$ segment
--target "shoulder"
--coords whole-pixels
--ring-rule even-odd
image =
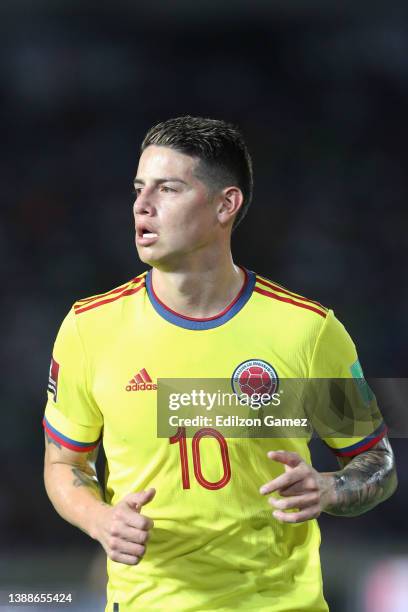
[[[251,303],[254,304],[248,313],[252,320],[252,329],[268,343],[284,362],[282,368],[287,372],[286,376],[308,377],[310,366],[317,343],[332,316],[332,312],[316,300],[307,297],[263,276],[256,274]]]
[[[276,308],[286,316],[293,318],[300,318],[304,320],[311,320],[316,319],[322,321],[329,315],[330,310],[317,301],[290,290],[284,286],[256,273],[255,277],[254,294],[259,297],[259,301],[267,308]]]
[[[140,292],[145,286],[145,280],[147,272],[146,271],[121,285],[104,293],[99,294],[77,300],[73,305],[72,310],[74,315],[77,316],[87,313],[92,312],[100,314],[105,314],[107,305],[121,305],[122,300],[130,296],[132,296]]]

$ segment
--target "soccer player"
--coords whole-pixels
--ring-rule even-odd
[[[307,437],[277,438],[226,438],[214,427],[197,428],[193,438],[186,438],[182,428],[166,439],[156,436],[157,380],[186,378],[235,380],[243,373],[261,373],[262,380],[350,378],[366,391],[354,344],[332,311],[234,263],[230,247],[231,231],[246,214],[252,195],[252,168],[249,154],[239,130],[223,121],[186,116],[155,125],[145,136],[134,184],[136,197],[133,209],[137,252],[150,269],[109,292],[76,301],[62,324],[54,346],[44,424],[46,441],[45,484],[49,497],[60,515],[101,543],[107,554],[109,579],[106,610],[175,610],[180,611],[252,609],[274,612],[322,612],[328,609],[323,594],[319,556],[320,535],[316,519],[322,511],[343,517],[362,514],[390,496],[396,487],[395,461],[375,399],[368,398],[378,423],[366,436],[328,437],[324,440],[340,458],[340,470],[319,474],[311,465]],[[96,452],[102,442],[107,458],[107,482],[100,486],[95,469]]]

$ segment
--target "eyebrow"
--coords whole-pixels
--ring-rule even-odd
[[[156,179],[153,181],[157,184],[160,184],[166,182],[179,182],[184,184],[187,185],[187,184],[184,180],[174,177],[165,177],[160,179]],[[141,179],[135,178],[134,181],[134,185],[138,184],[139,185],[145,185],[145,182]]]

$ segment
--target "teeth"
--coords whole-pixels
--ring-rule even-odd
[[[152,232],[144,232],[143,235],[143,237],[152,238],[157,237],[157,234]]]

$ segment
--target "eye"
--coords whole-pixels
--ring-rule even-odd
[[[137,198],[140,194],[141,193],[141,189],[142,188],[138,187],[133,189],[133,195],[134,193],[136,200]]]
[[[176,189],[171,188],[165,185],[162,185],[160,189],[166,193],[172,192],[176,192]]]

